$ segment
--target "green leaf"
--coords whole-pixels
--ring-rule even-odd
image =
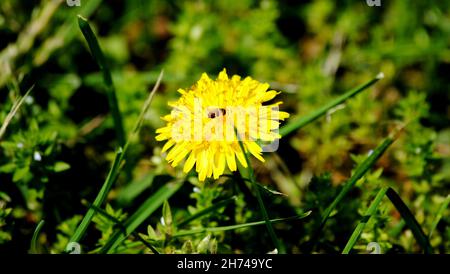
[[[406,205],[396,192],[391,188],[389,188],[386,193],[388,198],[389,198],[400,214],[418,242],[421,246],[426,254],[432,253],[432,248],[429,242],[428,238],[423,231],[421,227],[417,221],[414,216]]]
[[[385,195],[388,189],[388,187],[383,187],[378,193],[367,210],[359,223],[352,234],[343,251],[342,254],[348,254],[353,247],[356,243],[363,230],[365,226],[373,215],[374,215],[381,201]]]
[[[171,211],[170,206],[167,200],[165,200],[163,206],[163,214],[164,222],[166,226],[171,226],[172,224],[172,215]]]
[[[191,240],[187,240],[183,245],[181,251],[182,249],[183,254],[192,254],[194,252],[194,248]]]
[[[207,252],[211,239],[211,234],[208,234],[207,236],[203,238],[197,246],[197,252],[202,254]]]
[[[56,172],[60,172],[70,169],[70,165],[64,162],[56,162],[54,167],[54,171]]]
[[[165,231],[168,236],[171,236],[173,232],[173,230],[172,223],[173,225],[172,219],[172,215],[171,211],[170,206],[167,200],[163,202],[163,216]]]
[[[16,164],[14,163],[8,163],[0,167],[0,172],[3,173],[12,173],[16,168]]]
[[[17,182],[24,178],[24,177],[28,175],[29,171],[29,166],[24,166],[26,167],[22,167],[15,170],[12,180],[14,181],[12,182]]]
[[[384,77],[383,73],[379,73],[376,77],[369,81],[349,91],[326,104],[314,111],[306,115],[292,121],[280,128],[279,134],[282,136],[285,136],[303,127],[319,118],[327,113],[331,109],[342,103],[348,99],[356,95],[371,86]]]
[[[154,240],[158,239],[158,237],[155,231],[151,225],[148,225],[147,228],[147,233],[149,237],[149,238]]]

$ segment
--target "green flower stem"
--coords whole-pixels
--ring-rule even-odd
[[[276,235],[271,222],[270,221],[269,217],[264,204],[258,185],[257,185],[253,170],[247,153],[242,143],[243,142],[239,142],[240,147],[245,157],[247,165],[247,169],[246,169],[248,176],[252,184],[252,188],[256,194],[261,213],[262,214],[268,231],[273,243],[277,249],[280,254],[285,254],[286,252],[285,248],[280,242]],[[237,130],[235,129],[237,137],[239,136]],[[241,176],[245,176],[242,174],[241,172]]]

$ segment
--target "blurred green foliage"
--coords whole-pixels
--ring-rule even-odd
[[[266,156],[266,163],[253,163],[259,183],[289,196],[263,192],[271,217],[286,217],[312,210],[311,216],[304,220],[273,224],[288,253],[323,252],[337,253],[341,251],[380,186],[389,185],[397,189],[427,234],[450,188],[449,70],[450,65],[450,1],[382,1],[382,7],[368,7],[364,1],[217,0],[175,1],[140,0],[120,1],[81,0],[81,7],[69,7],[62,1],[25,1],[1,0],[0,9],[0,120],[3,124],[16,98],[34,85],[31,94],[8,125],[5,135],[0,140],[0,252],[26,253],[35,227],[41,218],[47,220],[38,239],[41,252],[62,253],[87,207],[81,201],[92,201],[100,188],[114,155],[116,140],[101,74],[76,23],[77,13],[87,17],[94,28],[111,69],[126,132],[130,132],[161,69],[165,71],[162,86],[154,98],[137,142],[130,147],[126,161],[129,171],[121,175],[109,196],[105,212],[121,221],[133,213],[146,198],[172,177],[180,177],[180,171],[167,165],[154,138],[154,130],[162,124],[159,117],[168,112],[167,102],[177,97],[177,88],[190,87],[204,71],[215,76],[224,66],[232,74],[249,75],[282,91],[283,109],[294,117],[304,115],[382,71],[386,77],[373,87],[329,112],[326,117],[283,139],[277,152]],[[246,182],[234,173],[215,182],[200,183],[192,176],[166,205],[138,228],[138,234],[163,253],[267,253],[273,249],[264,226],[221,232],[194,234],[177,238],[172,237],[180,228],[178,223],[224,199],[236,197],[233,202],[189,222],[184,230],[237,224],[261,220],[256,201]],[[420,252],[420,248],[398,214],[389,202],[383,202],[375,217],[370,220],[353,251],[365,253],[368,242],[379,242],[383,252],[405,253]],[[379,142],[400,123],[408,123],[405,131],[371,171],[363,177],[333,214],[312,251],[311,240],[322,214],[353,170]],[[82,244],[82,252],[98,252],[118,224],[98,213]],[[447,208],[430,240],[435,253],[450,253],[450,220]],[[131,236],[115,251],[119,253],[151,252],[136,236]]]

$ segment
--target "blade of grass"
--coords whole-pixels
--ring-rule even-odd
[[[33,234],[31,241],[30,248],[30,252],[33,254],[38,254],[37,245],[37,243],[38,237],[40,233],[45,222],[44,220],[41,220],[38,224]]]
[[[103,53],[99,45],[98,41],[87,20],[80,15],[78,15],[78,23],[81,30],[87,42],[90,49],[92,55],[99,66],[103,74],[103,78],[106,86],[106,91],[110,109],[113,118],[116,134],[119,141],[119,145],[123,147],[125,144],[125,135],[122,118],[119,108],[117,99],[116,92],[112,79],[110,70]]]
[[[16,99],[10,111],[7,115],[1,126],[0,131],[0,142],[3,136],[6,131],[6,129],[17,112],[20,107],[23,103],[32,90],[34,86],[34,84],[25,94],[24,96],[20,98],[20,97]]]
[[[428,254],[432,253],[432,248],[429,242],[428,238],[423,231],[421,227],[409,209],[397,193],[391,188],[389,188],[386,194],[387,196],[398,211],[404,220],[406,224],[410,229],[416,239],[423,249],[424,253]]]
[[[177,227],[181,227],[186,225],[192,221],[208,214],[228,205],[230,203],[236,201],[237,196],[233,196],[233,197],[226,199],[220,201],[207,208],[204,209],[190,216],[184,220],[178,223]]]
[[[124,223],[125,229],[125,233],[120,230],[116,230],[111,236],[108,241],[103,247],[100,251],[100,253],[110,253],[124,240],[140,225],[157,209],[162,205],[164,201],[168,200],[181,186],[184,179],[180,180],[176,180],[175,182],[169,183],[163,186],[157,191],[140,206],[136,212],[127,219]]]
[[[106,179],[95,200],[94,201],[93,206],[99,207],[102,205],[108,194],[116,177],[122,159],[123,151],[120,147],[116,153],[114,161]],[[90,208],[83,218],[82,221],[77,228],[71,238],[69,242],[74,242],[78,243],[83,237],[94,215],[95,210]]]
[[[154,181],[155,175],[154,173],[149,173],[151,174],[148,174],[143,177],[133,181],[125,186],[124,187],[119,193],[116,199],[119,205],[126,206],[128,205],[139,195],[146,189],[150,187]]]
[[[376,77],[365,83],[349,91],[326,104],[314,111],[306,115],[292,121],[280,128],[279,133],[281,136],[285,136],[297,130],[314,121],[320,117],[324,115],[331,109],[342,103],[348,99],[356,95],[362,91],[366,89],[384,77],[384,73],[379,73]]]
[[[450,195],[448,195],[440,207],[436,216],[432,223],[431,227],[430,228],[429,237],[430,239],[432,235],[438,224],[443,216],[445,211],[449,205],[450,201]]]
[[[244,228],[266,224],[265,220],[261,221],[251,222],[247,223],[234,225],[218,227],[204,228],[189,230],[180,231],[174,234],[173,237],[181,237],[199,233],[210,232],[217,232]],[[311,211],[309,211],[300,215],[291,217],[285,218],[270,219],[269,222],[272,223],[282,222],[302,219],[310,215]]]
[[[255,178],[253,169],[250,162],[248,155],[241,141],[238,142],[243,153],[247,164],[246,173],[245,175],[241,173],[241,176],[247,176],[248,174],[248,179],[250,179],[252,186],[253,191],[256,193],[256,197],[260,208],[261,213],[265,221],[268,232],[274,245],[277,249],[280,254],[286,253],[284,246],[280,242],[277,237],[270,221],[269,216],[266,209],[258,186]],[[239,136],[237,129],[235,127],[235,132],[239,139],[239,140],[243,140]]]
[[[388,187],[383,187],[377,194],[376,196],[367,210],[359,223],[355,229],[346,245],[343,250],[342,254],[348,254],[353,247],[355,245],[365,226],[373,215],[374,215],[381,201],[384,197],[385,196],[388,189]]]

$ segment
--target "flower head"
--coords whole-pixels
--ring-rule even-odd
[[[189,89],[178,89],[181,96],[177,101],[168,103],[172,108],[171,113],[161,118],[167,123],[164,127],[157,129],[156,140],[161,141],[167,140],[161,151],[168,151],[166,159],[174,168],[186,158],[183,170],[186,174],[195,166],[200,181],[204,181],[208,176],[216,179],[225,172],[226,167],[231,171],[236,171],[238,160],[243,167],[247,167],[247,163],[239,142],[242,142],[244,149],[259,160],[264,162],[262,155],[263,150],[260,143],[265,142],[273,142],[282,137],[277,132],[281,120],[288,118],[290,114],[277,110],[281,102],[264,105],[262,104],[273,99],[279,93],[273,90],[268,90],[269,86],[267,83],[261,83],[249,77],[242,80],[240,76],[235,75],[229,78],[224,68],[216,80],[210,79],[207,74],[203,73],[199,81]]]

